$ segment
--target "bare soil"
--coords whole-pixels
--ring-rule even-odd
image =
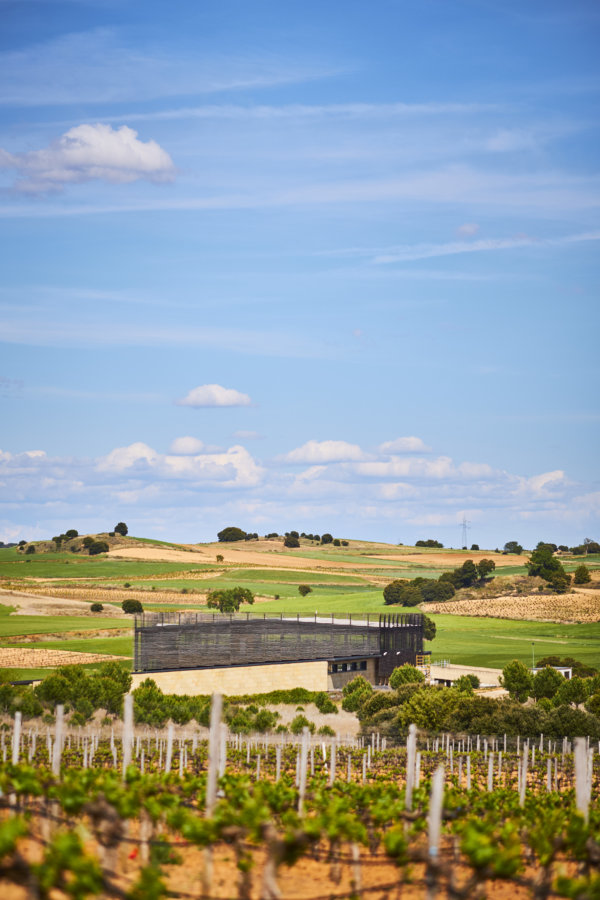
[[[55,593],[46,595],[42,593],[31,593],[20,591],[0,589],[0,604],[7,606],[13,606],[18,609],[10,615],[75,616],[84,616],[97,617],[98,613],[91,612],[89,603],[70,598],[66,593],[61,597],[62,591],[58,591],[59,597]],[[111,617],[127,618],[119,606],[112,606],[103,613]]]
[[[48,649],[16,647],[12,648],[0,648],[0,668],[30,668],[51,667],[110,661],[120,659],[127,659],[127,657],[116,656],[112,655]]]

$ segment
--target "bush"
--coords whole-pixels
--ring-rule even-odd
[[[417,540],[414,546],[421,547],[434,548],[441,549],[444,545],[440,542],[436,540],[432,539],[425,540]]]
[[[71,539],[78,537],[78,531],[75,529],[70,529],[66,531],[65,536],[66,538]]]
[[[284,547],[289,548],[299,548],[300,544],[299,539],[290,535],[284,538]]]
[[[123,522],[119,522],[114,529],[114,534],[118,534],[125,537],[128,533],[128,529],[127,525]]]
[[[339,539],[335,538],[333,541],[333,546],[338,547],[342,546],[341,545],[341,541]]]
[[[95,602],[91,604],[90,609],[94,613],[98,612],[102,612],[104,608],[102,603],[96,602]]]
[[[297,735],[302,734],[304,727],[308,728],[311,734],[313,734],[316,726],[300,713],[291,721],[289,728],[292,734]]]
[[[304,584],[300,584],[298,587],[298,591],[301,596],[306,596],[310,593],[312,592],[312,588],[308,585]]]
[[[475,688],[477,688],[481,685],[478,676],[466,674],[461,676],[454,682],[453,687],[462,692],[472,694]]]
[[[450,581],[437,581],[429,580],[421,586],[421,592],[424,600],[428,602],[444,602],[451,599],[455,594],[455,589],[453,585]]]
[[[233,542],[245,540],[246,536],[246,532],[239,528],[234,526],[228,526],[217,534],[218,540],[220,542]]]
[[[338,706],[331,700],[326,692],[322,691],[317,693],[314,700],[316,706],[320,713],[325,714],[338,714]]]
[[[143,608],[142,604],[139,600],[132,598],[128,598],[122,602],[121,607],[124,612],[128,614],[138,614],[143,613]]]
[[[88,545],[88,551],[90,556],[94,555],[98,555],[109,551],[109,546],[107,542],[103,541],[92,541],[92,543]]]
[[[30,544],[25,551],[26,554],[34,554],[36,551],[36,549],[34,545],[32,544]]]
[[[357,676],[345,685],[342,690],[343,696],[342,709],[349,712],[354,712],[374,693],[373,686],[362,676]]]
[[[324,737],[335,737],[335,731],[328,725],[323,725],[318,729],[317,734]]]
[[[574,584],[585,584],[590,583],[591,579],[590,571],[586,565],[582,564],[575,570],[574,577]]]
[[[89,536],[87,536],[83,538],[82,544],[85,549],[89,549],[89,548],[95,541],[94,537]]]
[[[346,540],[342,540],[341,543],[341,545],[345,547],[349,546],[349,542]]]
[[[395,690],[401,685],[409,683],[422,683],[426,680],[424,673],[415,667],[409,664],[405,664],[394,669],[389,678],[390,687]]]
[[[333,543],[333,537],[330,533],[326,533],[321,536],[321,541],[320,539],[321,544],[328,544]]]

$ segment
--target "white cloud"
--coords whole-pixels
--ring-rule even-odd
[[[379,448],[380,452],[385,454],[406,453],[431,452],[430,449],[420,438],[413,436],[401,437],[394,440],[382,443]]]
[[[238,430],[233,433],[233,437],[242,440],[255,440],[260,439],[264,436],[258,432],[250,430]]]
[[[185,436],[174,439],[170,448],[172,453],[182,455],[190,455],[200,453],[204,448],[204,443],[199,439],[189,436]]]
[[[310,440],[300,447],[295,449],[284,456],[285,462],[315,464],[348,461],[357,461],[365,458],[365,454],[358,445],[340,441],[329,440],[325,441]]]
[[[471,237],[475,235],[480,229],[479,225],[475,223],[466,223],[458,227],[457,232],[461,237]]]
[[[217,384],[205,384],[192,389],[184,398],[176,401],[177,405],[182,406],[188,406],[196,408],[211,407],[231,407],[250,406],[252,402],[249,396],[234,389],[225,388]]]
[[[101,471],[115,470],[116,471],[123,471],[132,467],[140,463],[153,464],[158,460],[159,456],[153,449],[143,442],[136,442],[126,447],[116,448],[99,461],[98,468]]]
[[[121,184],[143,179],[160,182],[173,180],[175,168],[170,155],[154,141],[140,141],[136,131],[126,126],[114,130],[109,124],[83,124],[72,128],[44,149],[12,154],[0,148],[0,168],[15,169],[19,176],[15,184],[16,189],[23,192],[38,193],[62,189],[65,185],[94,180],[101,180]]]

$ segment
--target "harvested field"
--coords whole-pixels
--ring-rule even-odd
[[[33,648],[0,648],[0,668],[40,668],[92,663],[123,659],[128,659],[128,657],[116,656],[104,654],[79,652],[60,650]]]
[[[462,565],[466,560],[470,559],[477,563],[482,559],[490,559],[495,562],[496,568],[522,566],[529,562],[529,556],[480,551],[446,552],[442,550],[438,551],[427,551],[411,550],[411,552],[397,553],[375,554],[370,558],[415,563],[448,569],[456,568]]]
[[[117,615],[132,619],[121,611],[120,605],[124,599],[137,599],[144,603],[158,604],[187,602],[190,598],[190,594],[182,596],[181,591],[156,591],[119,588],[99,588],[84,586],[75,586],[66,588],[43,587],[39,589],[47,599],[56,598],[61,598],[70,604],[69,609],[76,604],[84,606],[89,615],[89,604],[95,602],[117,604],[116,608],[112,606],[105,611],[112,616],[114,610]],[[192,596],[195,602],[202,603],[206,597],[206,592],[198,593],[193,592]]]
[[[464,616],[570,623],[594,623],[600,621],[600,596],[596,591],[576,590],[571,593],[559,595],[534,594],[517,596],[513,595],[503,595],[496,597],[422,604],[423,611],[427,613],[439,613]]]
[[[31,616],[36,615],[61,616],[98,616],[98,614],[91,612],[89,604],[77,599],[66,590],[40,588],[39,594],[35,588],[30,588],[27,592],[10,590],[0,590],[0,604],[16,607],[16,611],[13,615]],[[118,606],[106,611],[112,617],[125,618],[123,611]],[[95,601],[96,597],[90,597],[90,601]],[[117,602],[114,598],[112,602]]]

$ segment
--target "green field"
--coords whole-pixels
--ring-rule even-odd
[[[39,649],[50,649],[103,654],[132,657],[133,653],[133,634],[128,635],[104,638],[88,638],[68,640],[53,640],[19,644],[12,643],[5,646]]]
[[[58,552],[24,555],[11,548],[0,550],[0,576],[9,579],[38,578],[57,578],[61,579],[80,578],[121,578],[125,580],[133,577],[189,571],[209,571],[218,567],[210,563],[180,563],[156,561],[143,561],[120,559],[102,556],[83,556],[67,552]]]

